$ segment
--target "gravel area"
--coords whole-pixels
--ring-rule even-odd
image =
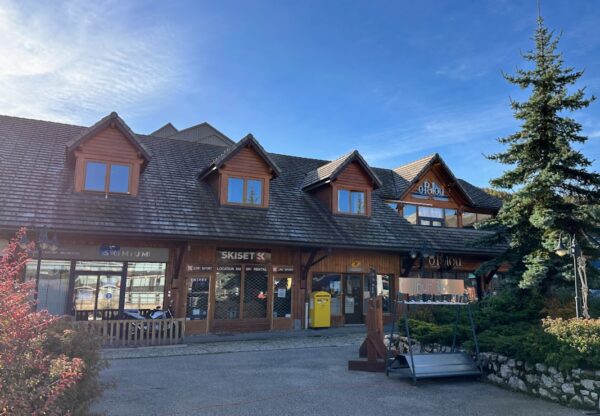
[[[585,412],[568,408],[473,380],[436,380],[419,382],[415,387],[407,380],[386,376],[382,373],[348,372],[347,360],[356,358],[362,335],[353,334],[335,337],[277,340],[222,342],[168,347],[108,350],[104,353],[110,360],[111,367],[101,373],[103,380],[113,382],[115,387],[107,391],[94,410],[110,415],[178,416],[193,415],[371,415],[512,415],[542,416],[565,415],[584,415]]]

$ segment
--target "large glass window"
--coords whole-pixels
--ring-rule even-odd
[[[84,189],[88,191],[112,192],[119,193],[128,193],[130,180],[131,168],[129,165],[114,164],[103,162],[88,161],[86,163],[85,174]],[[107,176],[107,170],[109,174]]]
[[[125,305],[124,309],[154,309],[163,307],[164,291],[166,267],[166,263],[157,263],[129,262],[127,270],[127,279],[125,291]]]
[[[245,266],[244,285],[243,319],[262,318],[267,318],[268,286],[268,275],[267,268],[263,266]]]
[[[107,167],[106,163],[96,162],[86,162],[85,186],[85,190],[94,191],[105,191],[106,173]]]
[[[71,261],[46,260],[42,260],[40,270],[37,300],[37,311],[46,310],[51,314],[56,315],[62,315],[66,314],[66,304],[68,293]],[[29,261],[26,266],[26,280],[36,280],[37,261]]]
[[[413,205],[405,204],[403,207],[403,215],[406,220],[413,224],[417,224],[417,206]]]
[[[444,210],[445,220],[445,226],[454,228],[458,227],[458,221],[457,210],[453,209],[446,209]]]
[[[444,213],[444,209],[440,208],[429,207],[423,206],[418,206],[419,225],[434,226],[440,227],[443,226]]]
[[[365,215],[366,211],[366,207],[365,192],[361,191],[353,191],[342,189],[338,190],[338,212],[356,215]]]
[[[291,317],[292,284],[292,276],[288,277],[279,275],[273,278],[274,299],[273,300],[273,318],[284,317],[288,318]]]
[[[475,227],[476,224],[479,224],[493,217],[489,214],[476,213],[468,212],[463,212],[462,219],[463,227],[468,228]]]
[[[312,292],[321,291],[327,292],[331,294],[331,315],[340,316],[342,311],[341,304],[341,274],[314,274],[312,278]]]
[[[261,179],[248,179],[233,177],[228,178],[227,202],[235,204],[244,204],[258,206],[263,205],[263,187],[264,181]]]
[[[241,274],[241,268],[237,267],[231,267],[217,272],[216,277],[215,302],[215,308],[214,315],[215,319],[238,319],[240,314],[240,296]]]
[[[376,277],[376,286],[375,290],[376,296],[382,296],[383,302],[382,301],[383,313],[390,313],[390,301],[391,285],[393,281],[393,275],[382,274],[378,274]],[[366,314],[368,310],[368,299],[370,298],[371,290],[371,280],[369,275],[364,275],[364,291],[363,300],[364,304],[363,309],[363,313]]]
[[[126,165],[122,165],[112,164],[110,169],[109,186],[109,192],[125,193],[129,192],[130,167]]]
[[[228,188],[227,201],[230,203],[240,203],[240,204],[244,202],[243,195],[244,180],[242,178],[228,177]]]
[[[208,316],[209,297],[210,289],[210,279],[207,275],[206,277],[194,277],[189,279],[188,284],[187,306],[186,311],[186,318],[189,320],[206,320]]]
[[[262,190],[263,180],[248,179],[247,182],[246,199],[246,203],[253,205],[262,205]]]

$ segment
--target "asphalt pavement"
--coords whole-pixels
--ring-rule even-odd
[[[95,409],[108,415],[180,416],[189,415],[363,415],[503,415],[551,416],[556,415],[584,415],[589,412],[572,409],[474,380],[438,380],[419,382],[415,387],[407,380],[386,376],[382,373],[348,372],[346,360],[357,358],[357,345],[327,345],[303,346],[299,348],[269,349],[269,342],[265,341],[265,350],[212,352],[199,354],[179,354],[160,356],[153,354],[110,360],[111,366],[102,373],[103,380],[115,383],[114,389],[107,390]]]

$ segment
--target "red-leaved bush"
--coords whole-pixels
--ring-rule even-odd
[[[28,257],[27,252],[33,249],[33,245],[25,249],[20,248],[18,243],[26,231],[21,228],[5,249],[0,260],[0,415],[38,415],[59,416],[74,414],[69,409],[65,409],[63,397],[85,376],[86,366],[84,359],[68,355],[48,348],[49,337],[56,336],[51,333],[59,318],[51,316],[45,311],[36,312],[33,300],[34,281],[22,282],[20,277]]]

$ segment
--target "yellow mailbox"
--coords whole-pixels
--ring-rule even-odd
[[[323,328],[331,326],[331,296],[329,293],[320,291],[310,293],[309,320],[311,328]]]

